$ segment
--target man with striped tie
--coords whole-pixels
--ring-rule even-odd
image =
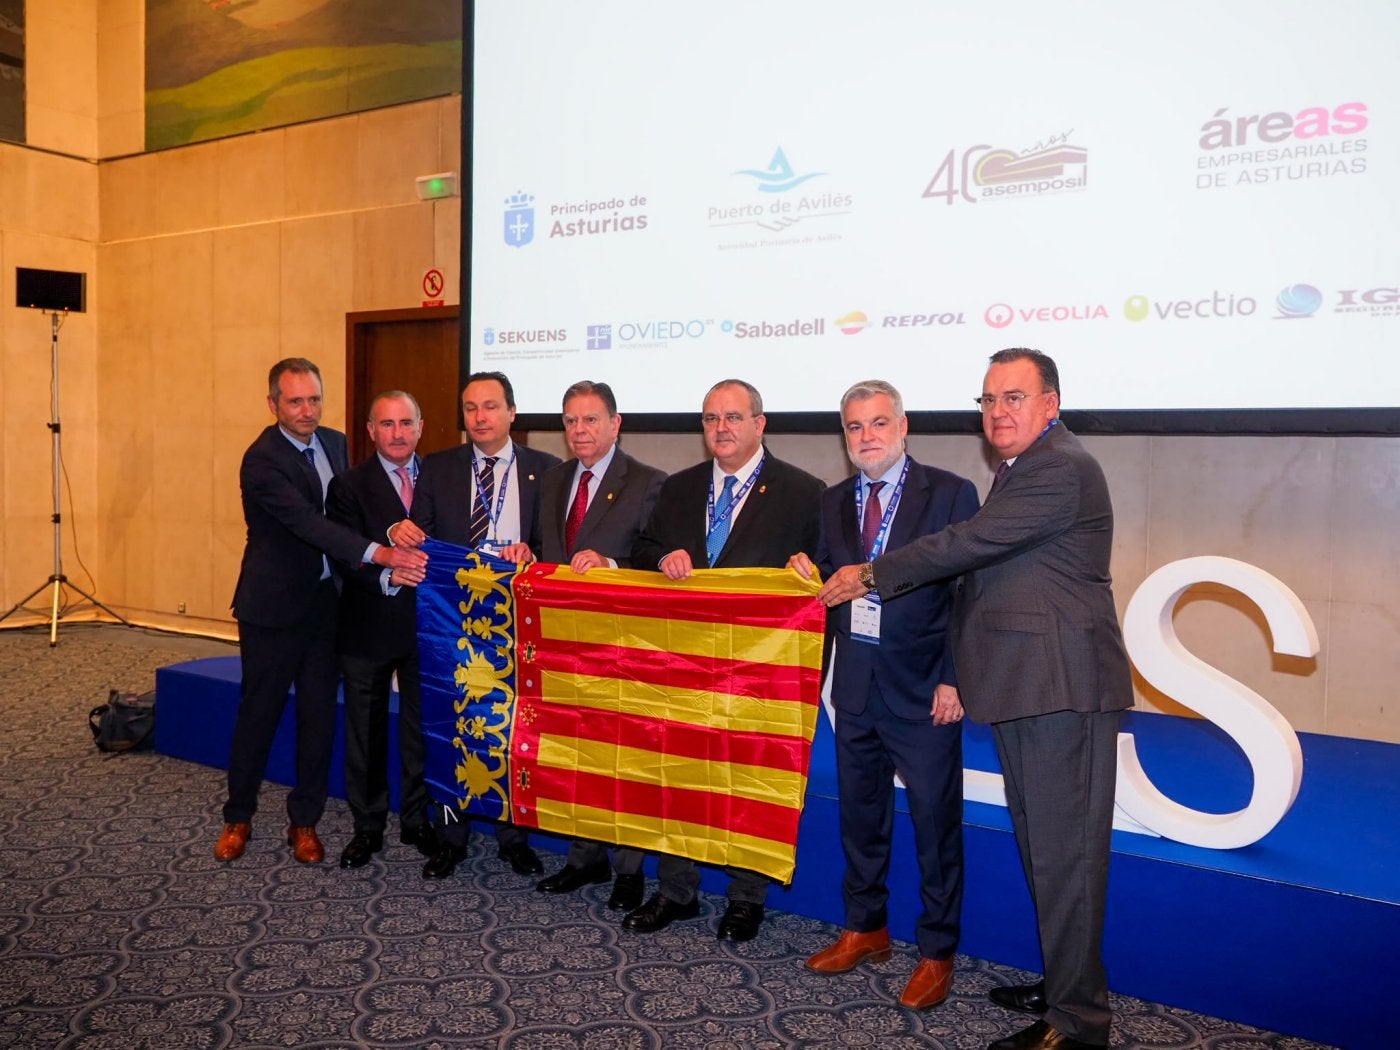
[[[766,424],[760,392],[745,380],[729,379],[717,383],[706,395],[701,419],[706,447],[712,458],[669,477],[662,487],[655,509],[633,548],[632,565],[639,569],[655,568],[674,581],[688,577],[694,568],[781,567],[799,550],[814,559],[818,547],[820,500],[825,487],[819,479],[770,455],[761,441]],[[659,892],[624,918],[623,928],[648,934],[700,913],[696,892],[700,877],[693,861],[663,854],[658,864]],[[769,878],[755,872],[729,867],[728,906],[717,928],[720,939],[746,941],[755,936],[763,919]]]
[[[517,411],[511,380],[502,372],[480,372],[470,375],[461,397],[463,420],[470,442],[431,454],[424,459],[414,497],[411,519],[397,526],[389,533],[395,544],[415,546],[426,536],[471,548],[488,547],[504,558],[524,562],[541,553],[540,494],[544,472],[561,461],[555,455],[514,443],[509,432]],[[422,870],[425,878],[447,878],[467,855],[468,824],[438,810],[444,819],[437,831],[439,846]],[[528,844],[527,831],[516,825],[502,822],[495,826],[499,855],[519,875],[543,874],[542,862]]]
[[[339,859],[342,868],[360,868],[382,847],[389,802],[387,771],[391,681],[397,673],[399,691],[400,839],[430,857],[435,851],[435,838],[428,822],[429,804],[423,778],[425,755],[421,722],[414,586],[424,578],[422,568],[394,570],[339,564],[344,585],[340,597],[336,647],[342,670],[346,740],[346,793],[354,823],[354,833]],[[379,394],[371,404],[366,428],[375,453],[354,468],[333,478],[327,493],[327,516],[359,533],[377,537],[411,510],[420,463],[416,451],[424,425],[417,400],[407,392],[395,390]]]

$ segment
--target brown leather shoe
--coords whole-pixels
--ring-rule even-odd
[[[891,943],[887,927],[872,932],[859,932],[844,930],[834,944],[816,953],[806,960],[806,968],[813,972],[825,974],[838,974],[848,972],[864,961],[878,962],[888,960],[891,955]]]
[[[292,848],[294,858],[301,864],[320,863],[324,858],[324,849],[318,837],[314,826],[289,826],[287,834],[288,845]]]
[[[227,862],[242,856],[245,851],[247,843],[251,835],[251,824],[246,822],[239,823],[225,823],[219,838],[214,849],[214,855],[217,860]]]
[[[911,1009],[922,1010],[936,1006],[945,1000],[949,992],[954,968],[953,958],[943,959],[922,958],[905,987],[899,999],[899,1004]]]

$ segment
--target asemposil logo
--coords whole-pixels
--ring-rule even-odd
[[[1021,197],[1034,197],[1082,191],[1087,187],[1088,148],[1070,142],[1075,130],[1069,129],[1046,137],[1023,149],[1015,150],[980,144],[962,150],[950,149],[922,193],[923,198],[943,198],[949,206],[960,199],[969,203],[989,202]]]
[[[1323,298],[1320,290],[1308,284],[1294,284],[1283,289],[1276,298],[1277,315],[1275,319],[1302,319],[1311,317],[1322,306]]]
[[[1202,124],[1198,145],[1196,188],[1205,190],[1365,174],[1368,139],[1359,136],[1370,124],[1366,103],[1345,102],[1330,108],[1323,106],[1306,107],[1294,113],[1277,111],[1261,114],[1232,114],[1223,106]]]
[[[833,222],[818,222],[812,233],[806,224],[800,232],[791,228],[815,220],[831,220],[849,213],[854,202],[853,195],[832,187],[825,181],[830,174],[823,170],[805,170],[794,167],[780,145],[765,168],[742,168],[729,173],[739,195],[708,206],[707,225],[724,239],[717,245],[721,250],[801,245],[840,240],[843,234],[833,229]]]

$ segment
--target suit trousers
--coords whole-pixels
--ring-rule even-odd
[[[1116,747],[1121,711],[1084,713],[1061,711],[993,724],[1015,836],[1036,912],[1045,975],[1046,1022],[1063,1034],[1088,1043],[1107,1044],[1112,1020],[1101,952],[1106,902],[1116,775]]]
[[[582,868],[608,859],[608,844],[592,840],[575,839],[571,842],[567,857],[566,863],[572,866]],[[641,873],[645,856],[643,851],[628,847],[612,846],[612,869],[618,875],[629,875]]]
[[[291,825],[314,826],[324,811],[335,726],[339,669],[333,646],[336,627],[337,593],[332,579],[319,581],[309,612],[300,622],[284,627],[268,627],[240,621],[241,697],[234,730],[228,774],[228,796],[223,812],[225,822],[238,823],[252,821],[272,744],[289,696],[289,688],[295,687],[296,733],[296,781],[287,798],[287,811]]]
[[[390,696],[393,676],[398,674],[399,694],[400,820],[401,828],[421,828],[428,820],[428,797],[424,781],[425,748],[422,731],[418,655],[416,650],[383,660],[342,654],[346,747],[346,794],[356,830],[382,833],[386,827],[389,804],[388,775],[388,737]]]
[[[875,681],[871,680],[864,709],[858,713],[836,709],[835,729],[841,840],[846,861],[843,891],[846,929],[869,933],[887,926],[887,886],[895,811],[894,775],[897,771],[904,780],[920,873],[921,912],[915,932],[921,958],[949,959],[957,952],[963,887],[962,784],[962,724],[934,725],[931,716],[916,722],[892,716]]]
[[[693,860],[662,853],[658,861],[659,892],[670,900],[683,904],[688,903],[695,898],[700,882],[700,874]],[[769,877],[750,870],[727,866],[723,869],[730,878],[726,893],[730,901],[764,904],[772,881]]]
[[[450,818],[445,816],[443,806],[435,805],[431,807],[434,828],[440,841],[463,849],[468,845],[472,819],[459,813]],[[492,826],[499,849],[528,845],[528,828],[502,821],[485,820],[485,824]]]

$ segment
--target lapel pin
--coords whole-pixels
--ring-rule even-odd
[[[761,485],[758,491],[760,495],[766,492],[766,485]]]
[[[528,480],[532,481],[536,480],[536,476],[533,473],[528,475]]]
[[[606,499],[610,501],[614,499],[614,493],[610,492],[606,494]]]

